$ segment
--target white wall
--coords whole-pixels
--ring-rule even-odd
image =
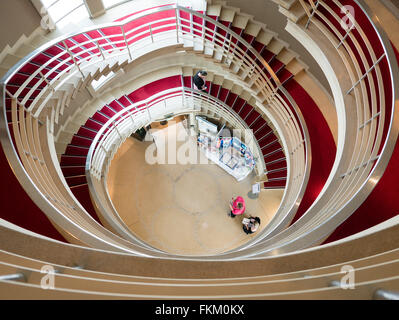
[[[227,5],[240,8],[241,12],[253,15],[255,20],[266,24],[267,28],[277,33],[279,38],[280,39],[288,43],[293,51],[299,54],[302,61],[309,66],[309,70],[331,94],[328,82],[326,78],[316,62],[304,47],[290,34],[285,29],[287,22],[287,18],[279,12],[278,5],[270,0],[252,0],[248,1],[236,0],[226,0]]]
[[[0,0],[0,50],[1,52],[8,43],[11,47],[24,33],[27,37],[38,27],[40,26],[41,17],[38,12],[32,4],[30,0]]]

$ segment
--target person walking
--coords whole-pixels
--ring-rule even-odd
[[[234,219],[236,215],[240,215],[244,213],[246,208],[244,199],[240,196],[238,196],[234,199],[233,197],[229,205],[230,207],[230,212],[229,216]]]
[[[204,92],[206,92],[207,86],[206,88],[205,81],[207,74],[207,72],[203,70],[200,70],[194,75],[193,80],[194,85],[194,89],[200,90]]]

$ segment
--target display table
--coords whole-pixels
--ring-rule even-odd
[[[235,137],[217,137],[200,133],[198,136],[198,144],[201,150],[207,158],[218,165],[228,173],[237,179],[237,181],[241,181],[247,177],[255,167],[255,161],[251,152],[242,141]]]

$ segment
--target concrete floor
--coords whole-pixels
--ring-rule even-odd
[[[283,195],[283,190],[262,190],[258,199],[250,199],[247,194],[252,189],[253,173],[240,183],[214,163],[202,164],[151,164],[153,159],[147,160],[154,143],[145,141],[141,142],[129,137],[120,148],[111,163],[107,180],[108,190],[112,201],[121,218],[137,237],[154,247],[166,252],[181,255],[209,255],[218,254],[235,248],[245,243],[255,236],[272,218],[279,206]],[[246,204],[246,215],[260,216],[261,220],[261,228],[256,234],[246,235],[242,229],[242,215],[233,219],[228,216],[230,198],[239,195],[245,198]],[[158,132],[157,137],[164,136],[169,138],[173,135],[184,136],[186,132],[181,125],[174,125],[170,123],[163,128],[169,128]],[[176,151],[168,150],[171,140],[164,142],[158,137],[155,155],[161,154],[162,143],[164,144],[166,159]],[[195,140],[190,140],[199,159],[203,155],[196,147]],[[178,141],[176,145],[178,150],[183,143]],[[200,163],[206,162],[202,157]]]

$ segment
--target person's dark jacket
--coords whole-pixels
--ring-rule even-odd
[[[200,72],[198,72],[194,75],[193,80],[194,83],[198,89],[199,90],[203,90],[203,88],[205,84],[205,82],[199,75]]]

